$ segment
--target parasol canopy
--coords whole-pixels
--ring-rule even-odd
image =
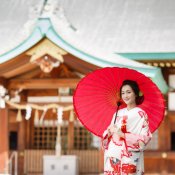
[[[78,84],[75,92],[73,98],[74,108],[77,115],[82,124],[91,132],[96,135],[101,137],[104,131],[108,127],[111,122],[113,115],[116,111],[117,107],[117,102],[120,101],[120,95],[119,91],[123,81],[127,79],[136,81],[138,83],[141,93],[144,97],[144,101],[138,106],[144,110],[148,115],[150,131],[153,133],[159,126],[164,117],[164,113],[165,109],[164,99],[162,94],[158,88],[151,79],[147,77],[143,74],[135,70],[126,68],[110,67],[105,67],[107,68],[98,69],[84,77]],[[123,104],[119,107],[121,108],[125,107],[125,104]]]

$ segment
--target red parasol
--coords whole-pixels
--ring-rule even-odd
[[[141,92],[144,96],[144,101],[139,107],[146,111],[148,115],[150,127],[151,132],[154,132],[159,126],[164,116],[164,112],[165,108],[164,99],[160,91],[156,85],[149,78],[137,71],[131,69],[125,68],[119,68],[115,67],[111,68],[110,67],[99,69],[89,74],[81,80],[77,86],[73,99],[75,111],[79,119],[86,128],[93,133],[98,136],[102,136],[104,131],[110,123],[113,115],[117,108],[117,103],[120,99],[119,94],[119,90],[122,83],[124,79],[132,80],[136,81],[138,84]],[[124,107],[124,104],[119,107],[122,108]]]

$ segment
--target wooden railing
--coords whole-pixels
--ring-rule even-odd
[[[79,163],[78,165],[79,169],[79,174],[86,174],[88,173],[99,174],[99,154],[100,154],[99,150],[72,150],[66,152],[66,155],[75,155],[78,157]],[[24,173],[27,175],[42,174],[43,170],[43,156],[46,155],[54,155],[56,151],[52,150],[25,150],[24,153]]]
[[[99,171],[99,150],[70,150],[72,151],[68,151],[67,154],[72,155],[76,155],[79,159],[79,170],[80,174],[93,173],[97,173],[98,175]]]
[[[18,152],[16,151],[12,151],[11,153],[10,151],[10,156],[7,162],[6,161],[6,166],[4,171],[4,175],[6,174],[9,175],[7,174],[14,175],[18,175]]]
[[[148,175],[167,175],[168,173],[172,175],[175,175],[175,152],[163,153],[165,152],[145,152],[145,170]],[[103,165],[102,159],[101,161],[102,153],[98,150],[69,150],[71,151],[66,151],[65,154],[70,155],[75,155],[78,157],[79,163],[79,173],[80,175],[87,174],[100,174],[103,170],[99,165],[100,161]],[[55,155],[55,151],[53,150],[25,150],[24,153],[24,169],[25,175],[42,175],[43,169],[43,155]]]
[[[29,174],[39,174],[43,172],[43,155],[54,155],[55,153],[55,151],[53,150],[25,150],[24,153],[24,174],[28,175]]]

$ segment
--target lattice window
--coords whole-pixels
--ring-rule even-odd
[[[48,122],[49,123],[48,121],[44,121],[42,125],[40,123],[39,125],[35,124],[34,130],[33,141],[33,148],[36,149],[55,149],[57,133],[57,130],[56,121],[52,122],[51,124],[51,121],[49,126]],[[66,120],[61,126],[61,141],[62,149],[67,149],[67,142],[68,126]]]
[[[75,121],[74,130],[74,149],[85,150],[90,149],[94,149],[99,148],[99,142],[100,142],[98,138],[93,135],[86,129],[78,122],[80,121]]]
[[[146,148],[148,150],[158,150],[158,130],[157,130],[153,133],[151,141],[149,142]]]

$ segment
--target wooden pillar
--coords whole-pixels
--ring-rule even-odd
[[[74,122],[73,121],[69,121],[68,132],[68,150],[72,150],[74,147]]]
[[[171,142],[170,138],[171,134],[169,120],[170,119],[166,116],[164,120],[161,124],[158,131],[159,145],[159,151],[170,151],[171,143],[169,142]]]
[[[9,141],[8,130],[8,112],[7,108],[3,109],[0,108],[0,138],[1,136],[0,143],[0,173],[4,173],[4,169],[5,170],[8,159],[9,148],[9,144],[7,143],[9,143],[8,139]]]
[[[19,175],[25,174],[24,173],[24,158],[25,142],[25,120],[24,117],[20,123],[19,122],[18,131],[18,169]]]
[[[76,119],[76,117],[73,111],[70,111],[68,121],[69,122],[68,129],[68,150],[73,150],[74,148],[74,122]]]
[[[26,139],[26,122],[24,117],[22,117],[22,121],[20,123],[19,121],[18,130],[18,171],[19,175],[23,175],[24,173],[24,154]],[[27,100],[27,94],[25,90],[21,95],[21,102],[26,102]]]

